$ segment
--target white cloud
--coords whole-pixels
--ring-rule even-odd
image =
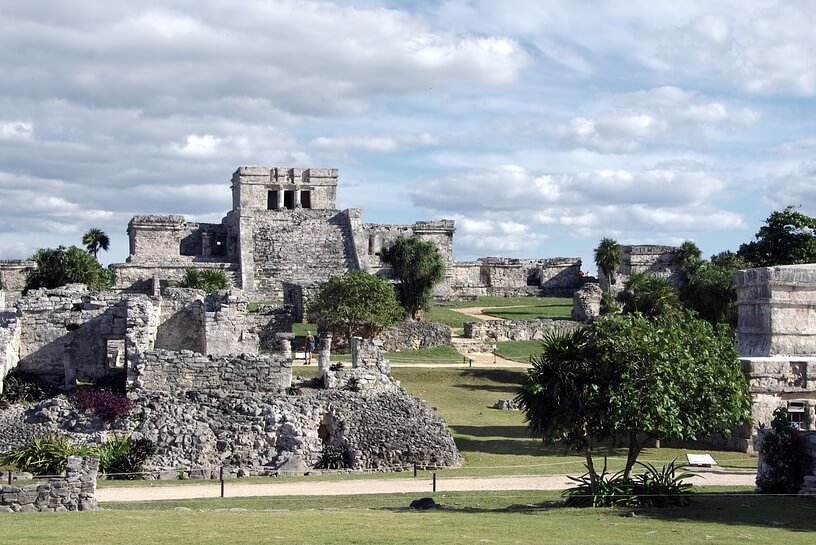
[[[412,135],[382,136],[355,136],[321,137],[314,138],[309,144],[312,148],[325,151],[342,152],[363,151],[370,152],[389,153],[414,147],[432,146],[437,144],[437,138],[427,133]]]
[[[173,148],[180,154],[195,156],[211,156],[215,154],[220,143],[221,139],[209,134],[201,135],[193,134],[187,136],[184,145],[173,144]]]
[[[14,121],[4,122],[0,121],[0,140],[31,140],[33,136],[33,126],[31,122],[23,121]]]

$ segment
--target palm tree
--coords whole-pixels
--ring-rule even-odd
[[[98,253],[100,249],[105,251],[109,251],[110,240],[107,234],[99,228],[91,228],[82,236],[82,242],[86,247],[87,251],[96,258],[98,257]]]
[[[608,238],[603,238],[600,242],[598,246],[594,251],[594,259],[600,273],[606,275],[608,282],[608,291],[611,292],[611,286],[614,282],[614,274],[616,270],[620,265],[622,260],[622,248],[614,239]]]
[[[678,262],[681,268],[685,270],[690,270],[700,263],[701,259],[701,251],[697,245],[691,240],[686,240],[675,250],[675,254],[677,257]]]

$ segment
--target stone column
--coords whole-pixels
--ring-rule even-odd
[[[202,256],[207,257],[211,255],[211,237],[210,233],[205,231],[201,233],[202,251]]]
[[[283,210],[284,208],[284,189],[282,186],[277,189],[278,193],[277,194],[277,209],[279,210]]]
[[[296,188],[294,191],[294,207],[295,209],[300,208],[302,208],[300,199],[301,197],[301,192],[300,188]]]
[[[320,333],[319,340],[319,355],[318,360],[319,376],[322,376],[328,369],[330,363],[331,349],[333,334],[330,332]]]
[[[2,311],[6,309],[6,297],[5,292],[6,291],[0,290],[0,311]]]
[[[76,347],[72,341],[64,345],[63,355],[64,377],[64,387],[67,389],[73,389],[76,385],[77,371],[75,361]]]
[[[158,274],[154,274],[152,277],[152,295],[155,297],[159,297],[161,294],[161,285],[160,278]]]
[[[279,340],[281,356],[290,361],[293,359],[292,345],[292,341],[295,337],[293,333],[287,333],[277,333],[276,336]]]

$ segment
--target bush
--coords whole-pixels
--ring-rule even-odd
[[[217,269],[208,269],[202,270],[191,268],[186,268],[184,278],[178,287],[200,289],[209,294],[217,291],[226,289],[230,284],[223,270]]]
[[[108,438],[104,444],[97,448],[95,452],[100,461],[100,471],[112,474],[110,478],[132,480],[140,478],[144,464],[150,456],[155,455],[156,447],[152,441],[145,439],[134,440],[127,436],[114,434]]]
[[[322,450],[321,456],[316,467],[319,469],[342,469],[348,467],[346,452],[343,447],[328,444],[324,444]]]
[[[578,486],[565,490],[562,495],[566,498],[565,505],[572,507],[654,507],[687,506],[690,502],[687,494],[692,485],[683,481],[692,475],[686,472],[676,476],[677,470],[683,468],[673,461],[659,470],[650,464],[636,462],[644,469],[643,473],[634,475],[630,478],[623,477],[623,471],[610,476],[604,471],[598,477],[594,494],[591,481],[588,474],[578,478],[569,477],[578,483]]]
[[[761,493],[777,493],[794,494],[798,492],[804,480],[809,461],[805,448],[805,443],[798,429],[792,426],[787,409],[779,406],[774,412],[774,417],[771,424],[772,430],[765,435],[760,450],[766,470],[758,472],[756,483]]]
[[[132,402],[123,394],[118,394],[101,391],[83,389],[75,392],[73,396],[74,404],[77,409],[82,412],[91,412],[104,421],[110,423],[129,413],[132,408]]]
[[[93,455],[93,449],[85,445],[76,445],[71,440],[59,438],[52,434],[43,437],[36,438],[28,445],[17,450],[2,458],[2,463],[12,465],[20,470],[43,475],[59,475],[65,470],[68,456],[84,456]]]
[[[30,403],[40,401],[53,396],[56,392],[54,388],[43,381],[37,376],[31,373],[14,369],[4,378],[4,391],[0,398],[4,399],[9,403]]]

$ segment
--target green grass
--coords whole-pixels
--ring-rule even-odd
[[[446,302],[439,305],[450,308],[493,307],[518,306],[557,306],[572,305],[572,298],[546,297],[508,297],[485,296],[472,300]]]
[[[530,357],[540,355],[542,350],[542,343],[538,340],[527,340],[525,341],[505,341],[496,343],[496,353],[501,357],[515,361],[526,363],[530,361]]]
[[[317,324],[307,323],[295,323],[292,327],[292,332],[298,337],[306,337],[307,331],[311,331],[313,335],[317,335],[318,328]],[[302,346],[292,347],[297,349],[302,351]]]
[[[394,352],[386,352],[384,357],[394,363],[463,363],[463,356],[451,345],[444,345],[435,347],[416,350],[410,350]]]
[[[446,307],[442,306],[433,306],[428,312],[423,315],[423,320],[430,322],[435,322],[444,324],[449,326],[452,328],[462,328],[465,321],[478,321],[480,318],[471,317]]]
[[[405,368],[393,368],[392,373],[406,389],[425,400],[445,418],[460,450],[467,463],[462,469],[446,470],[446,473],[478,476],[532,474],[540,475],[566,473],[579,474],[584,472],[582,456],[566,452],[558,445],[548,445],[529,437],[522,413],[518,411],[503,411],[491,408],[496,400],[514,398],[525,369],[471,369]],[[672,448],[646,448],[639,459],[661,465],[675,459],[684,461],[687,450]],[[756,459],[744,453],[722,451],[706,448],[723,467],[756,467]],[[609,470],[616,471],[623,468],[625,453],[622,449],[611,448],[598,453],[609,455]],[[689,452],[701,452],[698,448]]]
[[[546,318],[570,319],[572,310],[572,304],[567,305],[539,305],[519,307],[500,307],[485,309],[481,313],[483,314],[509,320],[533,320],[541,317]]]
[[[105,511],[93,513],[20,514],[3,517],[3,542],[18,545],[57,543],[63,545],[140,544],[168,545],[180,542],[205,545],[278,543],[295,544],[471,544],[475,543],[520,544],[548,542],[581,545],[642,543],[731,544],[739,542],[795,545],[811,543],[816,529],[816,502],[794,497],[709,495],[697,497],[691,508],[635,510],[635,516],[626,516],[632,509],[572,509],[557,507],[551,502],[558,497],[550,492],[470,492],[427,494],[447,508],[425,511],[408,510],[407,505],[420,494],[402,494],[298,498],[259,498],[165,502],[146,504],[106,504]],[[245,511],[218,511],[232,508]]]

